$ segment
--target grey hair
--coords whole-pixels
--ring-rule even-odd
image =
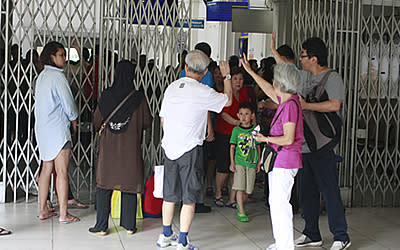
[[[187,55],[185,61],[188,66],[188,69],[193,72],[198,74],[202,74],[207,68],[210,62],[210,60],[205,53],[199,50],[191,50]]]
[[[290,63],[279,63],[274,66],[274,87],[278,87],[280,83],[281,84],[283,85],[281,89],[282,92],[284,92],[292,94],[296,94],[300,84],[300,75],[299,71],[294,64]]]

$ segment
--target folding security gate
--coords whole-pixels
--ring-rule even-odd
[[[357,87],[357,105],[355,110],[357,117],[355,124],[356,129],[354,167],[354,204],[388,206],[400,206],[400,200],[400,154],[399,150],[400,108],[399,104],[400,92],[399,86],[400,26],[400,1],[363,1],[360,7],[360,52],[359,83]]]
[[[62,1],[40,0],[28,0],[14,1],[2,0],[0,4],[1,10],[1,46],[4,56],[1,60],[3,64],[1,68],[1,80],[3,87],[0,102],[2,114],[2,129],[0,149],[0,158],[2,163],[1,172],[3,187],[2,197],[5,198],[6,190],[12,190],[12,194],[8,193],[7,198],[13,197],[14,201],[23,194],[28,199],[28,188],[38,188],[35,179],[38,174],[39,158],[38,151],[33,131],[34,117],[33,111],[34,107],[34,83],[40,69],[33,49],[40,51],[46,43],[54,39],[65,45],[67,53],[71,53],[72,42],[76,39],[81,48],[86,47],[94,48],[96,35],[95,28],[96,22],[95,11],[97,6],[95,1],[66,0]],[[82,146],[80,132],[76,141],[74,141],[70,175],[71,185],[78,199],[80,189],[90,189],[92,172],[91,163],[91,145]],[[81,116],[86,109],[92,110],[82,93],[83,73],[79,65],[73,65],[70,60],[65,72],[74,93],[75,99]]]
[[[92,198],[94,182],[93,155],[92,151],[93,131],[91,114],[94,110],[97,94],[93,90],[98,88],[99,92],[112,83],[115,63],[121,59],[128,59],[137,62],[141,53],[155,59],[154,67],[146,63],[143,69],[137,68],[135,86],[143,86],[152,113],[155,118],[152,128],[146,132],[143,144],[146,169],[162,161],[162,155],[159,143],[161,134],[158,116],[162,94],[168,84],[177,74],[166,65],[176,63],[176,54],[187,47],[190,29],[183,29],[184,23],[191,23],[191,1],[180,2],[171,0],[143,1],[131,0],[119,1],[71,0],[0,0],[1,17],[0,22],[0,77],[1,81],[0,112],[0,198],[15,201],[24,196],[27,201],[30,188],[38,188],[35,179],[38,175],[40,161],[33,128],[34,120],[34,82],[40,70],[38,66],[32,49],[36,49],[39,53],[45,44],[52,40],[60,41],[66,48],[68,63],[65,72],[71,87],[79,113],[79,133],[73,144],[70,167],[70,183],[76,198],[87,200]],[[92,60],[87,61],[87,54],[91,54]],[[10,54],[16,50],[15,56]]]
[[[351,1],[315,0],[293,0],[293,16],[292,37],[297,38],[291,43],[299,54],[301,50],[301,43],[307,38],[313,36],[321,37],[326,43],[329,49],[329,66],[337,70],[343,78],[345,86],[345,99],[342,110],[342,115],[344,123],[342,139],[337,152],[344,159],[339,164],[339,178],[341,187],[352,189],[352,206],[399,206],[400,194],[399,167],[400,161],[398,137],[400,117],[399,94],[400,8],[399,2],[394,0],[355,0]]]
[[[174,70],[172,65],[176,65],[177,57],[183,50],[188,48],[191,28],[191,1],[164,0],[152,1],[120,1],[106,0],[102,6],[101,23],[101,31],[100,52],[108,51],[107,55],[103,55],[102,70],[104,77],[105,86],[109,86],[113,80],[114,66],[117,54],[119,59],[129,59],[137,62],[135,74],[135,87],[144,89],[151,113],[154,118],[151,129],[145,132],[142,144],[144,162],[147,167],[147,175],[151,169],[150,167],[163,162],[163,154],[161,148],[161,132],[160,119],[158,115],[160,109],[163,94],[169,83],[178,76],[179,71]],[[189,29],[183,29],[186,23]]]

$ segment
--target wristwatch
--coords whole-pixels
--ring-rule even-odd
[[[228,75],[225,75],[224,80],[230,80],[231,79],[231,75],[230,74],[226,74]]]

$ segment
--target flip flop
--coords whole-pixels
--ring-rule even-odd
[[[40,218],[40,216],[37,216],[37,218],[39,218],[41,220],[46,220],[51,218],[57,216],[57,213],[53,212],[49,214],[48,215],[48,216],[44,218]]]
[[[222,197],[218,198],[215,198],[214,202],[217,207],[224,207],[225,206],[224,201]]]
[[[69,203],[68,206],[68,208],[73,209],[86,209],[90,206],[88,206],[76,200],[72,203]]]
[[[225,207],[229,207],[235,209],[236,209],[237,205],[236,202],[229,203],[229,202],[225,204]]]
[[[78,217],[74,216],[71,217],[71,218],[64,221],[60,221],[59,219],[59,223],[61,224],[69,224],[77,222],[81,221],[80,220]]]
[[[7,230],[3,228],[0,228],[0,236],[9,235],[12,233],[10,230]]]

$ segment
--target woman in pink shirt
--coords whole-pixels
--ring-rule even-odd
[[[300,82],[300,76],[298,71],[294,64],[288,63],[279,63],[274,68],[274,75],[273,86],[252,71],[246,57],[244,57],[243,64],[245,69],[255,80],[260,87],[272,100],[279,105],[271,124],[270,133],[269,137],[258,133],[255,138],[258,141],[265,142],[269,144],[277,151],[277,155],[273,169],[268,175],[270,193],[269,197],[270,211],[273,233],[276,242],[266,249],[294,249],[292,213],[292,208],[289,202],[290,200],[291,192],[298,169],[302,167],[302,156],[301,152],[303,137],[303,122],[301,105],[297,93],[298,86]]]

